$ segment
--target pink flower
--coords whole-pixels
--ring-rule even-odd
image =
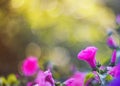
[[[115,41],[112,36],[109,36],[107,39],[107,45],[111,48],[116,48],[117,46],[117,45]]]
[[[31,76],[35,74],[39,67],[37,58],[33,56],[31,56],[27,58],[23,61],[21,69],[24,75],[27,76]]]
[[[81,73],[82,72],[78,72],[76,73],[70,78],[63,83],[67,86],[83,86],[84,84],[84,82],[85,74]]]
[[[54,85],[55,83],[55,82],[52,76],[52,72],[51,74],[50,70],[48,70],[44,72],[43,71],[39,71],[36,79],[35,80],[36,83],[38,83],[38,86],[56,86]]]
[[[120,77],[120,64],[119,64],[115,66],[109,71],[107,72],[114,77]]]
[[[33,82],[29,82],[28,81],[27,86],[32,86]]]
[[[78,58],[79,60],[83,60],[87,62],[92,68],[96,68],[96,60],[95,56],[97,51],[97,48],[93,46],[89,46],[91,47],[87,47],[86,49],[82,50],[78,53]]]
[[[115,64],[116,58],[116,49],[114,49],[112,54],[111,63],[114,64]]]

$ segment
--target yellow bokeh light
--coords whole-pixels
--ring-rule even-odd
[[[86,18],[88,21],[96,23],[105,28],[109,26],[112,27],[114,27],[114,15],[111,10],[106,7],[101,3],[99,1],[93,0],[61,0],[63,1],[54,0],[50,1],[50,0],[32,0],[31,1],[27,0],[12,0],[11,3],[13,8],[17,8],[16,11],[26,17],[26,19],[30,24],[32,28],[44,27],[44,28],[50,25],[55,24],[57,19],[61,17],[59,16],[65,16],[63,17],[70,16],[74,18],[72,19],[80,18]]]

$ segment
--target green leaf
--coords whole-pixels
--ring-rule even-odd
[[[105,78],[106,81],[108,82],[112,80],[114,78],[110,75],[107,75]]]
[[[88,73],[85,78],[84,83],[87,83],[88,80],[94,78],[94,74],[92,73]]]
[[[10,74],[7,79],[8,83],[11,84],[17,84],[18,82],[18,81],[15,75],[14,74]]]
[[[65,85],[59,82],[57,82],[56,81],[55,86],[65,86]]]
[[[0,86],[2,84],[3,86],[3,84],[7,85],[8,82],[7,81],[5,78],[6,77],[0,77]]]

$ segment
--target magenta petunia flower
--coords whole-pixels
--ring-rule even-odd
[[[117,45],[115,41],[112,36],[109,36],[107,39],[107,45],[111,48],[116,48],[117,46]]]
[[[84,84],[85,74],[80,72],[76,72],[73,76],[64,82],[65,86],[83,86]]]
[[[116,49],[114,49],[112,54],[111,63],[115,64],[116,58]]]
[[[32,86],[33,82],[29,82],[28,81],[27,86]]]
[[[27,57],[22,63],[22,68],[21,66],[22,73],[26,76],[30,76],[34,75],[37,71],[39,67],[37,58],[33,56],[29,56],[31,57]]]
[[[52,76],[52,72],[51,74],[50,70],[48,70],[44,72],[43,71],[39,71],[36,79],[35,80],[36,83],[38,83],[38,86],[55,86],[55,82]]]
[[[120,77],[120,64],[119,64],[115,66],[110,70],[109,69],[108,74],[112,75],[114,77]]]
[[[92,68],[96,68],[96,60],[95,55],[96,57],[97,48],[93,46],[89,46],[91,47],[87,47],[86,49],[82,50],[78,53],[78,58],[79,60],[83,60],[87,62],[91,67]]]

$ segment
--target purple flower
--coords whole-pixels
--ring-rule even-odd
[[[80,72],[76,72],[73,76],[64,82],[65,86],[83,86],[84,84],[84,82],[85,74]]]
[[[116,58],[116,49],[114,49],[112,54],[111,63],[115,64]]]
[[[120,77],[120,64],[119,64],[115,66],[110,70],[107,72],[114,77]]]
[[[27,76],[31,76],[35,74],[39,67],[37,58],[33,56],[29,56],[31,57],[27,57],[22,63],[22,65],[21,69],[24,75]]]
[[[78,58],[79,60],[83,60],[87,62],[91,67],[92,68],[96,68],[96,60],[95,55],[96,57],[97,48],[93,46],[89,46],[91,47],[87,47],[86,49],[82,50],[78,53]]]
[[[43,71],[39,71],[36,79],[35,80],[36,83],[38,83],[38,86],[54,86],[55,82],[52,76],[52,72],[51,74],[50,70],[48,70],[44,72]]]
[[[120,24],[120,15],[117,15],[116,18],[116,23],[119,24]]]
[[[109,36],[107,39],[107,45],[111,48],[116,48],[117,46],[117,45],[115,41],[112,36]]]
[[[111,81],[108,86],[120,86],[120,77],[118,78],[116,78]]]

